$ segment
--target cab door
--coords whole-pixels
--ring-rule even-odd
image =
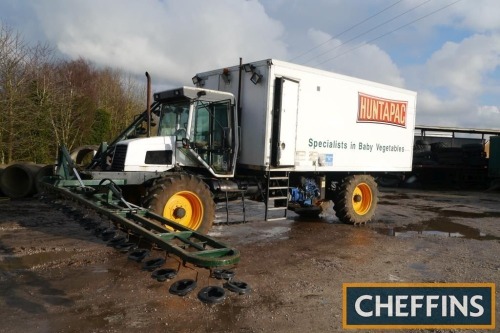
[[[295,161],[296,129],[298,107],[299,87],[299,82],[285,78],[276,78],[275,81],[272,134],[271,161],[272,166],[277,167],[293,166]]]
[[[200,101],[196,104],[192,127],[191,140],[190,144],[196,153],[206,164],[214,175],[219,176],[226,176],[234,173],[234,167],[233,163],[235,151],[235,140],[233,132],[230,128],[233,121],[232,117],[233,107],[230,100],[226,100],[211,103]]]

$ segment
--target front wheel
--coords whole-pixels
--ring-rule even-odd
[[[186,174],[177,174],[170,176],[157,179],[147,191],[144,202],[145,207],[159,215],[201,233],[206,234],[211,228],[215,219],[215,204],[208,186],[200,179],[192,175]]]
[[[344,223],[357,224],[361,224],[369,222],[373,217],[375,213],[378,201],[378,193],[377,184],[372,176],[368,175],[355,175],[346,177],[342,183],[334,201],[334,209],[337,217]]]

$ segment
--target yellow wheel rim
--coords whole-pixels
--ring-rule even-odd
[[[353,192],[352,199],[352,205],[355,212],[359,215],[364,215],[369,212],[373,202],[373,194],[371,189],[369,185],[365,183],[361,183],[356,186]]]
[[[176,193],[169,199],[165,205],[163,213],[164,217],[194,230],[196,230],[201,226],[203,218],[203,204],[199,197],[195,193],[188,191],[182,191]]]

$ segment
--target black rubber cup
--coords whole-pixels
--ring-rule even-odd
[[[195,289],[197,284],[195,280],[189,279],[185,279],[177,281],[170,286],[169,291],[172,294],[180,296],[184,296],[191,292],[191,291]]]
[[[167,280],[167,279],[171,279],[175,277],[177,275],[177,271],[175,269],[169,268],[163,268],[165,269],[160,269],[153,272],[151,276],[152,278],[158,280],[156,281],[163,282]]]
[[[226,296],[225,291],[222,287],[216,286],[208,286],[201,289],[198,294],[198,297],[202,302],[210,304],[219,303],[223,302]]]
[[[215,269],[212,273],[213,277],[214,277],[217,279],[223,279],[227,280],[231,279],[235,276],[235,272],[233,270],[219,269]]]
[[[155,259],[151,259],[143,263],[143,267],[141,268],[144,270],[151,271],[151,272],[160,267],[166,262],[164,258],[153,258]]]
[[[130,252],[128,251],[134,250],[138,247],[137,246],[135,243],[131,242],[124,242],[126,243],[121,243],[114,246],[114,248],[123,253]]]
[[[128,259],[133,260],[137,262],[141,262],[148,254],[150,252],[146,249],[137,249],[133,251],[128,255]]]
[[[240,281],[230,280],[225,283],[224,284],[224,288],[236,293],[243,294],[249,293],[251,289],[247,283]]]
[[[102,237],[103,241],[108,241],[115,237],[116,231],[109,229],[107,229],[102,232],[100,236]]]
[[[127,241],[125,237],[121,236],[118,236],[111,239],[107,242],[107,245],[111,247],[115,247],[115,246],[126,242]]]

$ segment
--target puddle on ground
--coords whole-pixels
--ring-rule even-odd
[[[395,206],[397,205],[401,205],[401,203],[397,201],[392,201],[380,200],[379,199],[378,204],[383,205],[391,205]]]
[[[385,192],[384,192],[381,197],[384,199],[393,200],[398,201],[396,200],[405,199],[410,199],[410,197],[405,193],[404,193]]]
[[[397,227],[374,228],[374,230],[381,234],[397,237],[412,237],[420,235],[446,237],[453,237],[469,239],[484,240],[500,240],[500,237],[490,235],[483,233],[478,229],[453,222],[447,219],[441,219],[432,219],[419,224],[410,224],[405,226]]]
[[[289,232],[291,228],[288,226],[275,226],[263,228],[259,227],[258,224],[241,224],[234,228],[230,228],[223,226],[214,226],[208,235],[212,237],[237,237],[238,239],[237,243],[244,244],[263,241],[278,240],[285,240],[289,239]]]
[[[437,213],[440,217],[445,219],[450,217],[467,218],[493,218],[500,217],[500,212],[496,211],[486,211],[478,212],[476,208],[462,205],[457,205],[450,207],[440,207],[424,205],[415,205],[415,207],[425,211]]]
[[[445,214],[448,216],[456,217],[469,218],[493,218],[500,217],[500,212],[493,212],[495,211],[489,212],[478,213],[476,212],[469,212],[463,211],[447,210],[443,209],[441,213],[441,214]]]
[[[33,254],[20,256],[16,255],[8,255],[0,256],[0,270],[9,271],[7,270],[29,269],[38,266],[42,266],[54,261],[56,261],[71,256],[66,252],[42,252]]]

